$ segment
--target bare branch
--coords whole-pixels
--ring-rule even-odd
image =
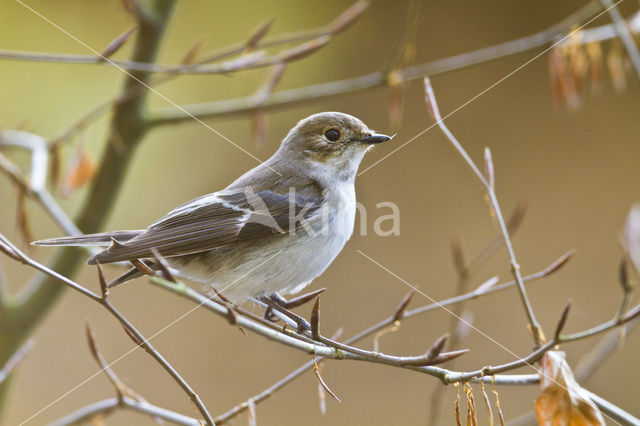
[[[429,78],[425,76],[425,94],[427,103],[434,116],[439,127],[485,188],[503,236],[510,261],[512,273],[516,281],[519,294],[527,316],[535,344],[540,345],[544,340],[544,336],[541,328],[536,318],[526,292],[519,264],[516,258],[515,254],[503,215],[493,187],[489,183],[459,142],[444,123],[439,111],[435,96]]]
[[[33,348],[34,344],[34,340],[30,339],[25,343],[16,351],[13,354],[5,364],[0,370],[0,383],[3,383],[25,357],[29,351]]]
[[[183,106],[189,113],[201,119],[223,117],[248,114],[258,111],[265,111],[309,103],[327,98],[333,99],[337,96],[385,86],[390,82],[384,72],[380,71],[353,78],[275,92],[265,104],[256,107],[251,96],[220,101],[188,105]],[[422,79],[427,75],[432,76],[479,64],[541,47],[556,40],[558,36],[567,32],[575,25],[583,22],[602,9],[598,0],[594,0],[562,21],[536,34],[485,48],[395,71],[394,73],[401,81],[406,82]],[[183,111],[172,108],[161,108],[151,115],[151,125],[156,126],[187,121],[192,118]],[[604,26],[597,29],[585,30],[583,40],[586,42],[597,37],[612,38],[617,36],[610,26]],[[640,31],[640,12],[632,24],[632,30],[636,32]]]
[[[420,315],[431,310],[437,309],[441,306],[448,306],[474,299],[479,297],[497,292],[515,286],[515,281],[512,281],[480,291],[477,289],[471,292],[442,301],[437,304],[431,304],[406,312],[403,318],[407,318]],[[313,367],[313,362],[311,361],[304,364],[263,391],[251,398],[257,403],[266,399]],[[350,344],[355,343],[387,327],[395,322],[395,314],[346,340],[345,343]],[[573,250],[565,254],[542,271],[523,278],[527,282],[539,279],[559,270],[570,258],[573,254]],[[225,423],[232,418],[247,409],[246,403],[241,403],[225,413],[215,418],[216,423]],[[522,378],[523,382],[529,380]],[[484,383],[489,383],[485,379]]]
[[[6,248],[13,256],[17,260],[44,273],[49,276],[63,283],[88,297],[94,301],[99,303],[117,319],[122,325],[130,336],[163,367],[185,392],[193,402],[201,413],[208,425],[214,425],[213,419],[199,397],[179,374],[150,343],[107,299],[97,295],[79,284],[60,274],[50,269],[25,255],[13,244],[0,233],[0,249]]]
[[[109,412],[119,407],[144,414],[170,422],[175,424],[189,426],[202,426],[201,421],[145,402],[138,401],[128,397],[123,397],[122,399],[112,398],[97,402],[82,408],[58,420],[51,423],[51,426],[65,426],[84,423],[89,421],[102,413]]]

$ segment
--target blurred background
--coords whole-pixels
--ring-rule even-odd
[[[570,248],[578,249],[575,257],[561,272],[528,286],[532,304],[547,334],[551,334],[566,301],[574,300],[566,331],[579,331],[611,318],[618,308],[622,290],[618,284],[619,238],[629,208],[640,199],[640,99],[637,80],[631,74],[625,91],[615,91],[607,72],[602,76],[602,92],[594,97],[587,89],[577,109],[554,104],[548,56],[543,55],[446,119],[450,128],[479,165],[486,145],[492,149],[499,198],[506,215],[523,199],[528,204],[525,219],[513,242],[524,275],[541,270]],[[322,299],[322,330],[329,335],[342,326],[345,338],[390,315],[410,288],[355,251],[360,250],[436,300],[455,294],[456,275],[451,256],[451,238],[458,235],[469,259],[498,232],[491,219],[479,183],[437,129],[431,129],[357,178],[358,200],[368,209],[368,236],[355,235],[329,269],[313,283],[312,288],[329,287]],[[192,121],[151,131],[140,145],[105,230],[143,228],[180,203],[222,188],[257,162],[200,124]],[[443,393],[442,424],[453,424],[455,388],[442,386],[434,378],[399,369],[361,363],[333,361],[324,364],[323,377],[344,402],[327,401],[327,415],[319,413],[316,378],[309,372],[257,407],[258,424],[427,424],[433,388]],[[226,321],[199,308],[152,340],[156,346],[201,396],[214,416],[259,392],[310,359],[307,355],[229,326]],[[98,371],[85,340],[84,323],[90,320],[107,361],[117,359],[134,345],[114,319],[96,304],[69,290],[34,333],[36,345],[16,373],[2,423],[16,425]],[[92,107],[117,93],[124,75],[109,66],[40,63],[0,60],[0,119],[3,129],[22,128],[49,138],[59,133]],[[417,64],[521,37],[550,27],[583,6],[585,1],[482,1],[421,2],[415,36],[415,60]],[[159,62],[176,63],[196,40],[204,38],[203,52],[244,40],[261,21],[275,17],[271,35],[325,25],[350,5],[350,1],[299,2],[286,0],[218,2],[180,1],[166,33]],[[395,130],[387,114],[391,90],[383,88],[268,112],[267,142],[260,145],[253,140],[249,116],[212,120],[206,122],[261,160],[270,157],[287,131],[300,119],[315,112],[333,110],[353,114],[380,132],[398,134],[392,143],[377,147],[364,159],[363,170],[432,124],[425,107],[421,80],[404,86],[402,124]],[[353,77],[382,69],[391,57],[407,20],[407,1],[374,1],[359,21],[321,51],[289,66],[277,90]],[[32,0],[27,4],[98,51],[133,24],[118,1]],[[90,52],[17,2],[0,4],[0,49],[85,54]],[[528,354],[532,345],[518,293],[514,289],[470,303],[474,325],[520,356]],[[152,335],[193,306],[139,279],[113,291],[112,302],[146,335]],[[432,78],[443,115],[453,110],[538,54],[535,50]],[[640,336],[631,332],[623,349],[610,356],[584,387],[640,416],[637,391]],[[148,355],[138,349],[113,366],[123,380],[152,403],[195,417],[196,411],[180,389]],[[184,76],[157,89],[179,105],[251,95],[269,72],[263,69],[226,76]],[[440,310],[409,320],[379,341],[383,352],[406,355],[422,353],[449,327],[450,315]],[[41,425],[114,393],[108,380],[100,374],[51,406],[29,423]],[[473,330],[459,346],[472,349],[455,366],[469,370],[514,359],[510,354]],[[15,242],[21,239],[16,227],[16,190],[5,177],[0,177],[0,231]],[[504,415],[510,419],[532,409],[539,387],[499,387]],[[96,159],[102,151],[108,119],[101,119],[63,150],[63,164],[68,164],[81,142]],[[375,205],[388,200],[400,208],[400,236],[380,237],[373,232],[374,219],[390,212]],[[472,278],[472,288],[494,275],[510,280],[507,255],[502,249]],[[61,233],[35,204],[28,203],[34,238],[56,237]],[[20,289],[33,272],[2,256],[2,268],[11,291]],[[150,418],[128,412],[116,412],[107,424],[153,424]],[[587,340],[563,346],[572,365],[598,340]],[[96,290],[97,286],[94,268],[84,266],[75,279]],[[71,215],[79,208],[86,189],[60,201]],[[35,258],[46,261],[56,249],[32,249]],[[626,0],[620,6],[624,15],[635,12],[639,2]],[[10,157],[26,167],[27,156],[11,150]],[[166,107],[166,102],[152,94],[151,107]],[[116,56],[126,58],[132,46],[131,41]],[[416,294],[412,307],[430,302]],[[610,23],[606,13],[592,25]],[[242,414],[234,423],[247,424],[247,416]],[[613,46],[606,42],[602,47],[605,55]],[[371,338],[360,345],[372,349]]]

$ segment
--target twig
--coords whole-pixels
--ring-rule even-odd
[[[504,290],[515,286],[515,281],[504,283],[481,291],[475,290],[471,292],[436,303],[423,306],[410,311],[404,311],[401,319],[413,317],[438,308],[459,303]],[[313,361],[304,364],[260,393],[251,398],[258,403],[268,398],[281,388],[294,380],[313,367]],[[351,344],[361,340],[394,323],[397,319],[396,312],[393,315],[346,340],[345,344]],[[547,276],[559,270],[573,255],[572,250],[559,258],[546,268],[541,271],[524,278],[525,282],[536,280]],[[225,423],[248,408],[245,401],[230,410],[214,419],[218,423]],[[154,283],[159,284],[164,288],[173,292],[177,292],[183,296],[199,302],[199,298],[192,293],[197,293],[183,285],[175,288],[171,288],[161,281],[155,280]],[[537,375],[522,379],[525,381],[534,379]]]
[[[590,378],[599,367],[603,365],[603,361],[616,350],[622,346],[624,339],[640,322],[637,318],[636,320],[630,322],[623,328],[619,330],[613,330],[603,337],[599,343],[594,346],[591,350],[580,359],[574,371],[575,378],[580,383],[584,382]]]
[[[245,52],[249,49],[263,48],[295,42],[303,42],[325,36],[334,36],[344,31],[356,22],[368,6],[368,1],[358,0],[341,14],[332,22],[321,28],[279,35],[263,41],[261,39],[269,28],[270,22],[261,25],[252,34],[247,41],[206,54],[203,59],[196,63],[200,65],[208,63]],[[51,140],[52,148],[70,138],[79,131],[87,126],[93,121],[101,117],[116,106],[133,98],[146,89],[143,85],[125,91],[114,98],[106,101],[96,106],[80,119]],[[173,80],[181,74],[168,74],[151,82],[150,86],[154,87]],[[286,64],[276,64],[276,68]]]
[[[46,141],[40,136],[23,131],[5,130],[0,133],[1,144],[7,146],[16,146],[31,151],[31,160],[30,177],[26,177],[19,168],[6,157],[0,153],[0,168],[24,194],[36,200],[66,235],[78,235],[82,233],[55,200],[46,188],[46,181],[48,152]]]
[[[426,101],[431,112],[439,127],[476,176],[480,181],[484,187],[496,217],[499,226],[502,233],[509,258],[512,273],[516,281],[519,294],[527,316],[535,344],[537,346],[541,345],[544,340],[543,332],[536,318],[532,307],[527,295],[519,264],[516,258],[507,227],[496,195],[494,189],[487,181],[482,173],[455,137],[450,131],[444,123],[439,111],[435,96],[429,78],[426,76],[424,80],[425,84]]]
[[[111,304],[106,295],[100,296],[68,278],[30,258],[9,241],[4,235],[0,234],[0,250],[15,260],[38,270],[76,290],[94,301],[100,304],[116,318],[120,322],[127,332],[131,334],[134,339],[136,344],[140,346],[156,360],[169,374],[185,392],[196,406],[203,416],[208,425],[214,425],[213,419],[199,397],[188,384],[171,365],[131,323]]]
[[[4,382],[17,366],[25,357],[29,351],[33,348],[34,344],[33,339],[30,339],[24,344],[16,351],[14,353],[0,370],[0,383]]]
[[[84,423],[89,421],[102,413],[108,412],[116,408],[124,408],[180,425],[191,426],[201,426],[202,424],[199,420],[144,402],[139,401],[125,396],[121,399],[115,398],[106,399],[86,406],[62,418],[51,423],[50,426],[65,426]]]
[[[183,106],[189,113],[201,119],[208,118],[233,116],[282,108],[315,101],[374,88],[386,86],[389,82],[386,73],[379,71],[348,79],[275,92],[268,101],[256,107],[252,96]],[[421,79],[427,75],[432,76],[472,66],[541,47],[555,40],[561,34],[566,32],[575,25],[583,22],[602,9],[598,0],[593,0],[582,8],[560,22],[542,31],[529,36],[470,52],[394,71],[394,76],[404,82]],[[152,113],[150,118],[152,126],[157,126],[188,121],[191,117],[182,111],[171,108],[161,108]],[[615,32],[611,33],[611,25],[600,27],[606,39],[615,37]],[[633,31],[640,31],[640,18],[637,26]]]
[[[607,11],[613,23],[613,26],[618,36],[621,40],[628,54],[637,76],[640,80],[640,53],[634,39],[633,38],[630,30],[620,13],[615,3],[611,0],[599,0]]]
[[[326,39],[328,42],[330,37],[344,31],[356,21],[368,6],[368,2],[360,0],[355,3],[328,25],[319,29],[284,35],[260,43],[260,39],[264,34],[255,34],[246,42],[209,55],[206,60],[196,64],[185,64],[171,65],[155,63],[151,61],[137,60],[115,60],[105,61],[104,58],[112,55],[130,35],[129,31],[118,37],[104,50],[102,55],[54,54],[48,53],[15,51],[0,49],[0,58],[4,59],[43,62],[75,64],[102,64],[119,67],[128,71],[136,71],[148,73],[183,74],[225,74],[230,72],[268,66],[284,61],[292,61],[303,58],[303,55],[291,55],[291,51],[302,48],[302,45],[290,50],[284,51],[269,57],[264,57],[255,54],[258,48],[301,42],[305,43],[314,39]],[[210,63],[238,54],[242,55],[237,59],[217,64]],[[253,51],[247,53],[247,47]]]
[[[454,262],[458,275],[458,279],[456,291],[456,296],[463,294],[468,291],[468,286],[473,274],[493,256],[504,243],[503,235],[497,235],[492,239],[470,260],[466,261],[460,240],[457,238],[452,239],[452,251]],[[450,342],[451,347],[457,347],[461,337],[460,331],[462,323],[458,318],[464,315],[465,303],[455,304],[451,311],[456,315],[451,316],[448,332],[451,337]],[[440,387],[435,387],[431,394],[429,413],[429,424],[439,424],[442,404],[442,399],[443,393]],[[507,222],[507,228],[512,236],[519,228],[522,222],[525,211],[525,204],[521,202],[516,205]],[[491,162],[485,161],[485,165],[489,170],[485,169],[485,174],[489,176],[493,175],[493,168]],[[455,365],[455,360],[449,365],[452,369]],[[494,180],[488,178],[489,184]]]
[[[115,108],[99,170],[89,191],[88,196],[75,221],[78,228],[85,232],[97,232],[104,222],[113,206],[132,156],[132,152],[145,133],[146,127],[143,112],[146,100],[146,90],[137,96],[120,104]],[[10,323],[19,325],[10,331],[7,341],[0,352],[0,362],[5,361],[31,333],[34,327],[55,303],[66,287],[57,284],[51,275],[38,274],[17,296]],[[132,60],[139,62],[153,62],[160,45],[160,40],[174,5],[174,0],[154,0],[145,5],[146,12],[139,15],[138,29],[136,43],[133,49]],[[71,247],[59,250],[51,263],[51,269],[62,276],[70,276],[82,262],[81,249]],[[148,83],[150,76],[146,72],[133,72],[131,77],[125,79],[123,91],[127,91],[141,83]],[[51,203],[52,199],[45,198],[43,202]]]

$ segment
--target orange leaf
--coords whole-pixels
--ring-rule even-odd
[[[535,403],[535,409],[539,424],[543,426],[604,426],[605,422],[599,410],[590,398],[588,392],[577,383],[569,366],[565,359],[565,353],[560,351],[548,351],[541,360],[540,379],[542,391]]]
[[[90,182],[95,174],[96,170],[96,163],[84,146],[84,144],[80,144],[73,160],[72,161],[64,179],[62,190],[62,194],[65,198],[69,196],[78,189],[81,188]]]

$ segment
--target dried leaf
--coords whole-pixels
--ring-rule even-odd
[[[489,426],[493,426],[494,425],[494,421],[492,409],[490,401],[485,389],[484,381],[479,382],[481,386],[481,390],[486,409],[489,416]]]
[[[88,151],[83,143],[80,143],[74,157],[66,173],[62,188],[62,196],[69,197],[72,193],[90,183],[94,176],[97,170],[96,162]]]
[[[623,238],[623,245],[629,259],[636,270],[640,275],[640,203],[636,203],[631,209],[627,217],[624,229]]]
[[[616,92],[621,93],[625,92],[627,87],[626,71],[625,70],[623,56],[623,49],[620,42],[617,39],[613,44],[609,51],[609,54],[607,58],[607,65],[610,77],[614,88]]]
[[[603,82],[603,56],[601,44],[598,42],[591,42],[586,45],[586,52],[589,59],[590,73],[590,83],[592,94],[599,94],[602,92]]]
[[[569,70],[576,89],[576,94],[580,97],[582,96],[585,76],[588,70],[588,62],[586,53],[582,42],[583,34],[581,30],[574,29],[571,33],[565,52],[567,58],[569,63]]]
[[[475,402],[473,396],[472,389],[469,383],[465,383],[464,388],[467,400],[468,411],[467,412],[467,426],[476,426],[478,425],[476,409]]]
[[[580,100],[574,79],[569,71],[569,66],[565,57],[561,49],[556,47],[550,50],[549,55],[549,67],[552,84],[552,88],[554,107],[559,108],[565,106],[572,110],[577,108],[580,104]]]
[[[455,413],[456,421],[458,426],[462,426],[460,408],[460,397],[459,386],[460,386],[458,382],[457,381],[454,385],[456,389]]]
[[[539,424],[545,426],[578,426],[605,425],[602,415],[597,407],[590,398],[588,393],[577,383],[569,366],[565,359],[564,351],[549,351],[543,357],[541,361],[540,378],[542,391],[535,403],[535,409]]]

